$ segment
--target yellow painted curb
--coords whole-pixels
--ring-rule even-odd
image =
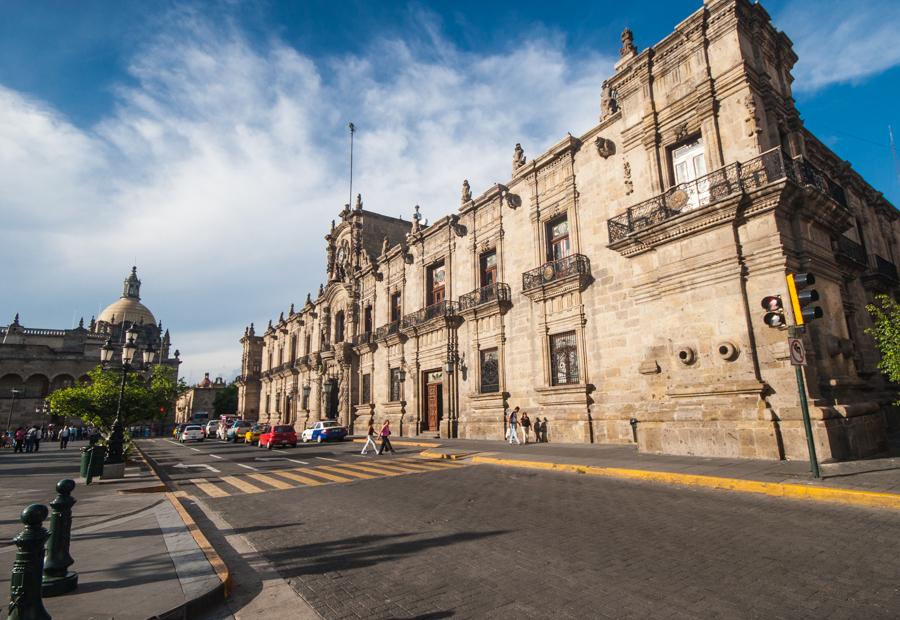
[[[231,578],[230,572],[225,563],[199,528],[199,527],[181,503],[180,498],[189,496],[181,490],[176,492],[167,492],[166,496],[178,512],[183,521],[198,545],[215,571],[224,588],[224,596],[226,597],[230,594]]]
[[[440,447],[441,444],[437,443],[425,442],[410,441],[402,440],[396,439],[398,440],[391,439],[391,443],[401,446],[415,446],[420,447],[433,448]],[[358,443],[365,443],[367,439],[354,439],[351,441]],[[376,437],[376,442],[381,439]]]
[[[469,457],[473,453],[450,453],[430,451],[431,450],[426,450],[420,453],[420,456],[426,458],[433,458],[453,460],[461,460]]]
[[[887,493],[787,483],[776,483],[711,476],[631,469],[517,460],[483,456],[476,456],[471,459],[473,463],[490,464],[522,468],[552,470],[615,478],[718,489],[796,499],[801,499],[870,507],[900,510],[900,494]]]

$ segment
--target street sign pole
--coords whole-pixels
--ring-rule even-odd
[[[803,374],[802,366],[806,365],[805,352],[803,351],[802,342],[799,338],[803,330],[802,327],[793,326],[789,328],[790,337],[791,361],[795,368],[796,377],[803,420],[807,440],[809,457],[812,476],[816,479],[821,478],[815,449],[813,432],[810,418]],[[793,339],[797,339],[800,355],[794,355],[793,346]]]

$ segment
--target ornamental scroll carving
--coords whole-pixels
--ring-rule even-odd
[[[615,144],[609,139],[598,136],[594,142],[598,153],[604,160],[615,154]]]

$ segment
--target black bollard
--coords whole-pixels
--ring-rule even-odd
[[[70,572],[68,569],[74,562],[69,552],[71,539],[72,513],[72,508],[76,501],[71,494],[76,485],[75,481],[68,479],[63,479],[57,483],[56,488],[58,495],[50,504],[51,511],[50,520],[50,535],[48,540],[43,572],[42,591],[43,596],[56,596],[72,591],[77,587],[78,577],[77,572]]]
[[[25,525],[25,529],[13,540],[18,548],[11,575],[9,613],[7,620],[50,620],[51,617],[44,607],[42,600],[41,584],[44,556],[44,545],[49,535],[47,530],[41,526],[48,514],[48,508],[40,504],[32,504],[22,511],[21,520]]]

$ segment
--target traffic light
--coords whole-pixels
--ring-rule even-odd
[[[767,296],[762,299],[761,306],[767,312],[764,316],[764,321],[769,327],[778,328],[786,326],[786,320],[782,300],[780,296]]]
[[[787,274],[786,279],[795,319],[796,326],[803,325],[807,322],[824,316],[820,306],[811,307],[810,304],[819,300],[819,295],[816,290],[806,288],[816,283],[813,273],[799,273],[797,274]]]

